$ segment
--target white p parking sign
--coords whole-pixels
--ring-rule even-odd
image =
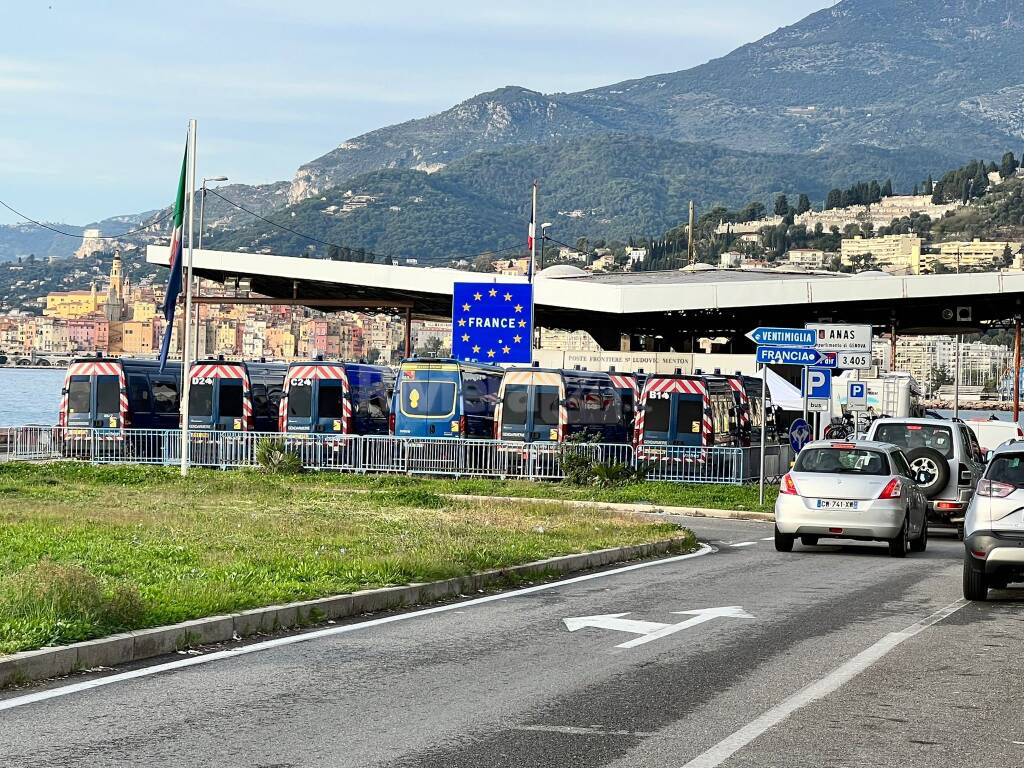
[[[855,410],[865,410],[867,406],[867,400],[866,383],[862,382],[850,382],[848,387],[847,408],[852,411]]]

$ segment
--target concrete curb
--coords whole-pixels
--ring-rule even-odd
[[[49,647],[0,657],[0,689],[37,680],[63,676],[79,670],[115,666],[177,652],[193,646],[236,640],[249,635],[294,627],[306,626],[320,622],[450,599],[515,580],[546,577],[593,569],[616,563],[661,555],[682,549],[689,539],[676,537],[647,544],[615,548],[559,557],[442,581],[370,590],[194,620],[172,625],[134,631],[60,647]]]
[[[494,501],[560,504],[576,508],[595,509],[620,512],[665,515],[774,522],[774,514],[765,512],[730,510],[690,507],[664,506],[651,504],[606,502],[582,500],[549,498],[446,494],[446,498],[478,502]]]

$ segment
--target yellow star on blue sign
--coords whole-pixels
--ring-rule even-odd
[[[530,341],[532,331],[531,326],[532,284],[524,283],[504,283],[500,289],[493,283],[455,283],[453,293],[453,315],[452,356],[458,360],[499,364],[529,364],[531,356]]]

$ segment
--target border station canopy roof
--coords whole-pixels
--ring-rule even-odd
[[[1024,294],[1024,271],[914,276],[893,276],[878,272],[852,275],[776,269],[754,270],[712,268],[652,272],[595,274],[561,266],[539,272],[534,283],[538,326],[587,331],[606,349],[619,349],[621,335],[661,337],[666,348],[688,349],[694,338],[711,335],[737,338],[759,325],[798,327],[809,321],[870,323],[883,330],[894,324],[900,334],[977,331],[985,322],[1009,319],[1019,312]],[[222,282],[232,278],[249,278],[252,292],[275,299],[298,300],[314,308],[319,300],[349,300],[375,310],[389,305],[411,306],[416,316],[450,317],[454,282],[521,283],[525,278],[438,268],[366,264],[237,252],[194,250],[194,268],[202,277]],[[170,251],[166,246],[148,246],[147,261],[167,266]],[[734,352],[748,348],[744,340]]]

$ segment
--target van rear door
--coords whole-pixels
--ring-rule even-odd
[[[82,428],[106,428],[115,429],[123,426],[122,394],[127,398],[127,393],[122,393],[120,371],[118,362],[76,363],[71,365],[66,381],[65,405],[67,425]]]
[[[244,431],[246,427],[244,413],[244,400],[246,396],[241,365],[221,365],[219,366],[198,366],[191,376],[189,396],[189,427],[193,429],[224,431]]]
[[[403,369],[398,388],[399,417],[396,421],[396,434],[400,436],[425,437],[442,437],[461,436],[460,419],[461,415],[458,366],[454,364],[421,364]]]

